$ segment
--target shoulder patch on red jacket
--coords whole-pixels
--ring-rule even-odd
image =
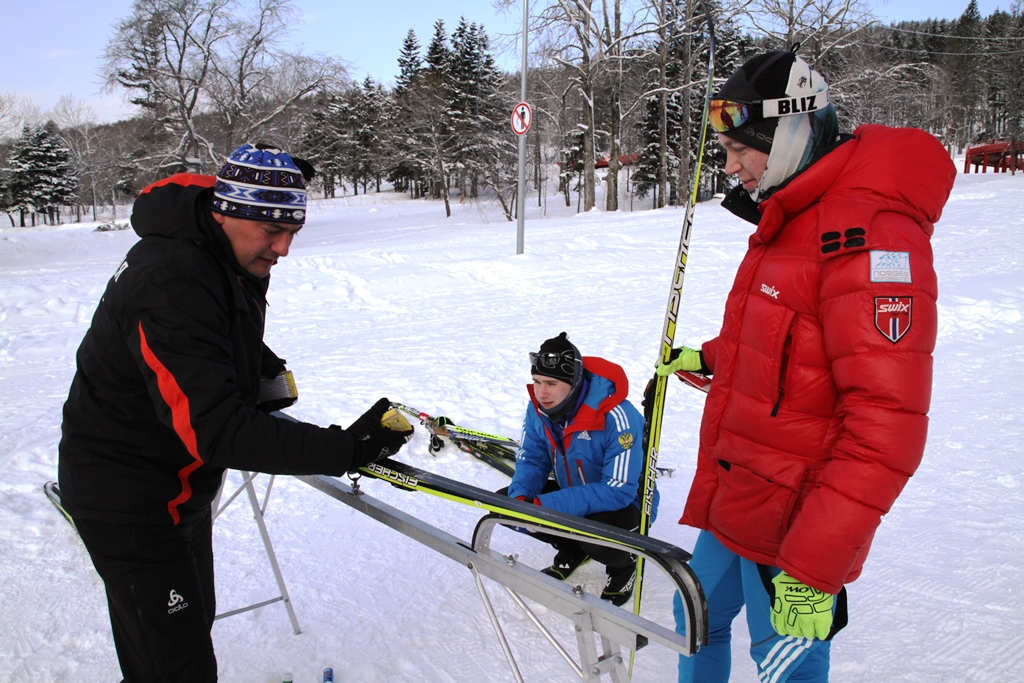
[[[894,343],[898,342],[910,329],[912,322],[912,309],[913,297],[875,297],[874,301],[875,305],[874,321],[876,327],[882,335]]]
[[[910,252],[871,250],[870,255],[870,281],[876,284],[880,282],[910,284],[912,280],[910,257]]]

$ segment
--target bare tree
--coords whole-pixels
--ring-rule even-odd
[[[30,100],[20,96],[13,92],[0,92],[0,141],[17,137],[21,132],[26,124],[32,126],[42,123],[43,119],[37,106]]]
[[[276,125],[286,112],[303,99],[320,90],[337,88],[344,82],[345,69],[338,61],[322,55],[311,57],[274,50],[275,43],[286,33],[286,25],[294,13],[290,6],[290,0],[258,0],[253,18],[233,21],[212,65],[212,72],[207,89],[211,107],[219,120],[216,137],[222,149],[231,148],[241,142],[255,137],[273,139],[281,137]]]
[[[18,98],[14,93],[6,92],[0,93],[0,139],[6,138],[14,127],[15,111]]]
[[[81,205],[90,205],[92,209],[92,219],[96,220],[99,195],[97,182],[99,173],[97,151],[95,112],[90,106],[71,95],[65,95],[60,98],[50,114],[50,118],[60,127],[62,137],[72,154],[79,178],[79,192],[77,218],[81,220]]]
[[[212,143],[197,127],[197,117],[202,111],[208,80],[215,67],[217,46],[231,37],[230,0],[135,0],[131,16],[116,24],[116,32],[107,47],[105,74],[107,87],[122,86],[134,95],[131,101],[155,117],[162,125],[168,138],[166,147],[155,151],[151,163],[154,168],[182,170],[202,167],[204,159],[215,164],[220,161]]]
[[[808,62],[817,63],[834,51],[854,44],[857,38],[858,30],[869,25],[875,19],[862,0],[757,0],[745,1],[741,0],[731,9],[734,14],[747,18],[754,30],[754,35],[763,34],[778,48],[787,49],[798,43],[802,46],[801,52],[808,56]]]
[[[552,0],[550,5],[542,9],[536,24],[540,32],[543,52],[550,58],[569,72],[582,101],[580,128],[582,132],[583,152],[583,211],[589,211],[594,207],[596,176],[595,167],[596,153],[595,136],[596,122],[595,107],[597,75],[602,61],[600,38],[600,25],[593,10],[594,0]]]
[[[561,148],[572,130],[576,128],[573,122],[579,119],[580,103],[574,83],[567,69],[556,64],[531,68],[529,82],[529,98],[533,108],[534,120],[529,132],[540,152],[540,164],[565,163],[560,157]],[[566,207],[571,205],[566,168],[561,168],[558,192],[564,195]]]
[[[290,0],[256,0],[250,19],[238,7],[238,0],[135,0],[131,16],[119,22],[106,50],[105,78],[108,88],[122,87],[130,93],[132,102],[158,123],[163,132],[144,162],[153,170],[202,170],[204,166],[219,167],[227,151],[253,135],[272,136],[278,123],[290,123],[287,114],[307,96],[342,78],[343,68],[336,61],[274,51],[274,44],[283,36],[290,10]]]

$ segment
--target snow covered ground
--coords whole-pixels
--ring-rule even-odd
[[[446,221],[441,204],[380,194],[316,202],[291,254],[273,271],[267,339],[295,372],[302,399],[289,412],[316,424],[348,423],[382,395],[482,430],[517,436],[526,400],[527,352],[564,329],[586,355],[602,355],[625,366],[636,404],[654,362],[682,214],[679,209],[576,215],[549,196],[545,217],[535,205],[527,213],[525,255],[515,256],[515,224],[503,221],[492,207],[465,203]],[[942,292],[931,427],[924,463],[880,528],[862,578],[850,586],[851,624],[833,644],[833,682],[1002,683],[1024,680],[1024,438],[1024,177],[961,174],[933,241]],[[0,438],[0,675],[3,681],[119,681],[101,586],[82,544],[41,494],[43,482],[55,478],[61,410],[74,370],[74,354],[107,281],[136,237],[132,231],[98,233],[91,224],[31,229],[0,228]],[[303,634],[295,636],[280,603],[216,622],[213,631],[223,682],[273,683],[290,670],[298,683],[316,683],[324,666],[334,667],[336,682],[472,683],[512,679],[467,569],[295,480],[278,477],[269,501],[268,523]],[[698,206],[677,342],[695,344],[717,332],[723,303],[751,228],[711,202]],[[677,525],[693,469],[702,395],[675,382],[669,392],[661,465],[676,468],[673,478],[660,478],[661,514],[651,534],[689,550],[696,532]],[[273,597],[275,585],[244,497],[219,518],[215,530],[219,609],[228,610]],[[491,591],[527,681],[573,681],[572,672],[502,593]],[[368,480],[367,492],[468,540],[479,512]],[[399,459],[479,486],[498,488],[508,479],[450,446],[433,458],[421,430]],[[637,654],[634,681],[673,681],[676,657],[664,647],[650,646]],[[536,568],[551,557],[550,548],[511,533],[495,540]],[[646,584],[645,615],[670,625],[670,591],[657,577]],[[756,681],[742,621],[736,623],[733,681]],[[555,635],[575,652],[569,621],[547,614]],[[589,590],[600,589],[604,572],[594,563],[580,570]]]

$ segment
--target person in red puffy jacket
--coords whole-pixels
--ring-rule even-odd
[[[657,372],[663,376],[682,370],[713,375],[701,425],[697,468],[680,523],[701,529],[691,561],[708,601],[710,642],[693,657],[680,657],[679,681],[724,682],[730,677],[730,624],[745,605],[753,658],[762,681],[828,681],[830,638],[846,623],[845,586],[858,578],[878,525],[920,463],[924,449],[931,389],[937,290],[929,239],[952,187],[956,169],[942,145],[926,131],[863,124],[850,135],[841,135],[826,81],[792,50],[760,54],[742,65],[711,99],[710,122],[727,154],[726,171],[740,181],[721,205],[757,225],[728,297],[720,334],[697,349],[681,348]],[[678,630],[683,630],[681,605],[676,595]]]

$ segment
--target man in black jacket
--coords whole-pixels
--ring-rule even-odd
[[[65,406],[59,454],[59,483],[63,499],[105,585],[115,645],[125,681],[217,681],[217,670],[210,632],[215,614],[211,506],[227,467],[270,473],[338,475],[397,452],[412,433],[385,429],[380,422],[390,403],[384,397],[346,430],[278,419],[257,407],[261,382],[283,373],[285,364],[262,343],[270,269],[288,250],[305,219],[306,192],[302,173],[288,153],[248,143],[233,153],[216,177],[180,173],[143,189],[133,206],[132,225],[140,237],[110,280],[77,355],[77,371]]]

